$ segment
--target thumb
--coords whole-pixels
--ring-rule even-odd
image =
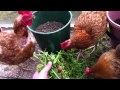
[[[48,79],[48,73],[52,67],[52,62],[49,62],[42,70],[39,74],[39,79]]]
[[[49,62],[48,63],[43,69],[41,72],[43,73],[43,71],[46,75],[48,73],[52,66],[52,62],[51,61]]]

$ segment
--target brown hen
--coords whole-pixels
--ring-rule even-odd
[[[120,44],[115,48],[117,49],[113,49],[106,52],[102,54],[95,65],[90,68],[86,68],[85,71],[86,75],[89,76],[96,78],[103,79],[120,79]]]
[[[66,42],[61,43],[61,48],[65,50],[72,49],[70,48],[84,49],[96,44],[97,44],[97,43],[102,36],[106,33],[107,24],[107,20],[106,13],[105,11],[82,11],[82,12],[76,21],[74,26],[74,30],[72,35],[69,40],[64,41]]]
[[[28,34],[27,28],[28,27],[26,27],[30,19],[31,21],[32,17],[30,13],[29,13],[30,15],[27,14],[18,16],[15,21],[14,24],[13,30],[1,30],[0,35],[0,60],[1,62],[5,62],[6,64],[15,65],[19,64],[23,62],[24,62],[31,57],[32,57],[33,53],[35,49],[35,42],[34,37],[33,39],[29,33]],[[23,24],[24,22],[24,26]]]

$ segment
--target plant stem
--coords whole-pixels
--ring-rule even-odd
[[[45,65],[42,60],[39,59],[34,53],[34,57],[39,60],[40,60],[40,61],[43,65]]]
[[[52,71],[59,80],[61,78],[57,75],[53,69],[51,69]]]

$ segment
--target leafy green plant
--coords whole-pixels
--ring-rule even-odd
[[[79,51],[78,49],[74,49],[67,51],[62,50],[57,53],[59,54],[50,53],[49,55],[48,52],[44,52],[40,50],[39,49],[37,53],[34,53],[34,57],[36,57],[39,61],[40,59],[41,64],[38,65],[37,68],[39,72],[41,71],[46,64],[50,61],[54,62],[53,63],[53,66],[49,73],[49,78],[56,79],[93,79],[91,78],[86,77],[84,73],[84,69],[87,67],[89,67],[93,66],[96,62],[96,61],[99,57],[107,48],[106,46],[102,44],[102,40],[103,42],[106,38],[107,37],[102,37],[100,41],[99,42],[99,49],[98,49],[95,51],[89,56],[89,54],[92,50],[92,48],[89,48],[85,49],[85,53],[86,53],[84,57],[85,58],[79,58],[77,61],[77,54]],[[57,66],[61,66],[62,70],[60,73],[57,68],[59,67]]]
[[[53,54],[55,53],[48,54],[48,52],[44,52],[40,50],[39,49],[37,53],[34,52],[34,57],[38,59],[39,61],[40,59],[41,64],[38,65],[37,68],[39,72],[41,71],[46,64],[50,61],[54,62],[53,63],[53,66],[49,74],[50,77],[53,76],[52,79],[54,77],[56,79],[60,79],[60,78],[57,73],[58,73],[57,67],[61,65],[60,61],[58,61],[62,58],[60,54],[62,53],[60,52],[57,53],[59,54]]]

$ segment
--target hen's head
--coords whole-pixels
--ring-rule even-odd
[[[86,76],[90,76],[91,71],[90,68],[86,67],[88,68],[85,68],[85,72],[84,70]]]
[[[22,15],[21,20],[21,22],[23,26],[28,26],[26,25],[31,26],[32,24],[32,20],[33,16],[31,12],[29,11],[18,11],[19,14]]]
[[[70,39],[65,41],[61,43],[60,44],[61,48],[64,50],[70,50],[71,48],[71,46]]]

